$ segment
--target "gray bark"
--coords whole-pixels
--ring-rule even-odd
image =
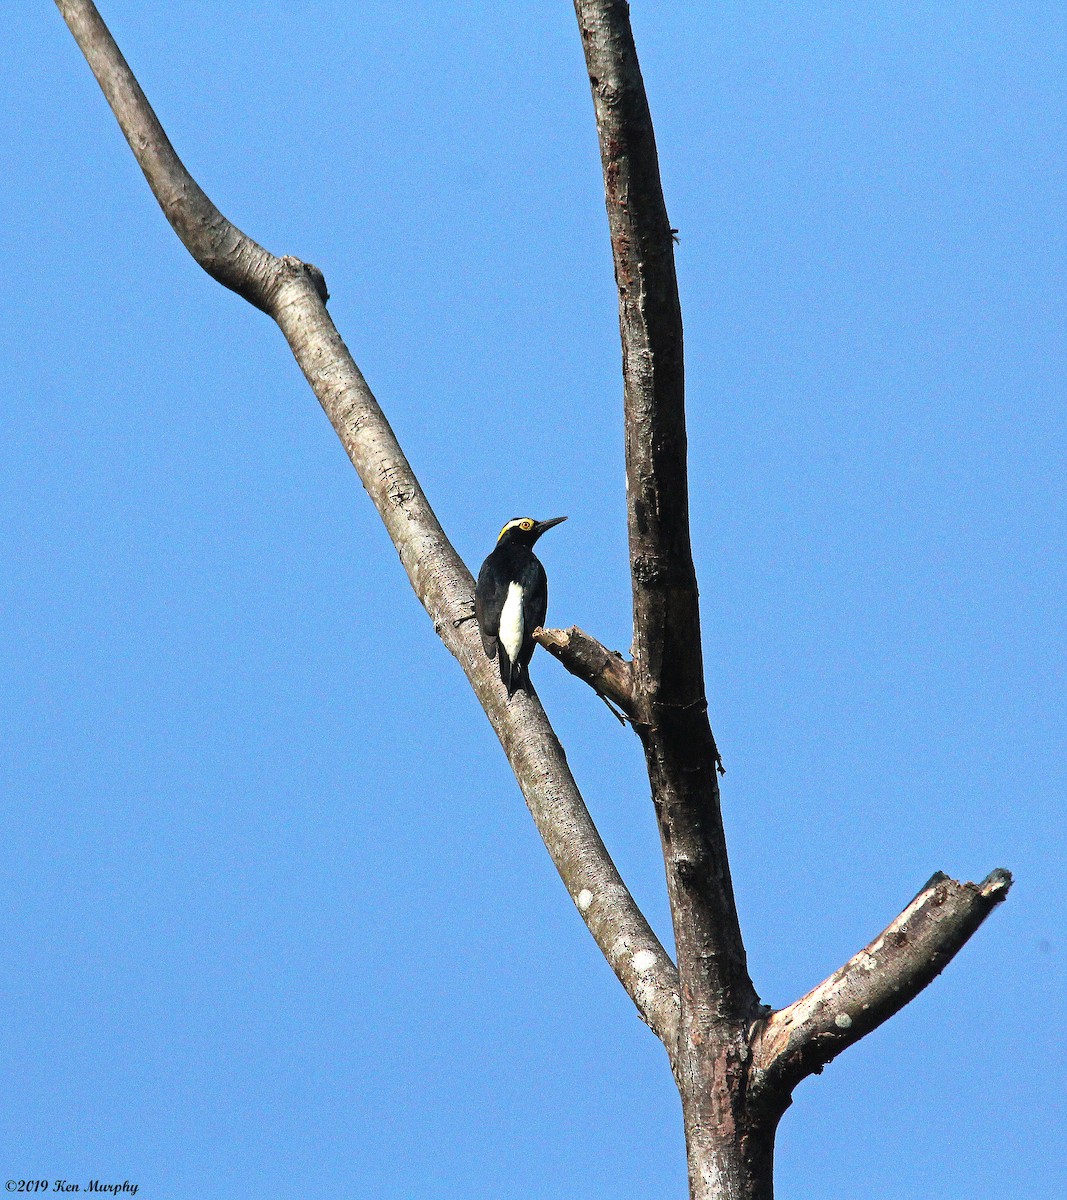
[[[318,269],[291,257],[275,257],[241,232],[223,216],[185,169],[91,0],[55,0],[93,72],[166,217],[196,261],[214,278],[274,318],[335,430],[392,539],[412,585],[442,641],[462,666],[506,753],[538,829],[566,887],[598,945],[643,1018],[660,1038],[673,1043],[677,1022],[677,974],[671,960],[628,891],[593,824],[558,740],[536,696],[516,696],[509,705],[495,668],[483,654],[473,619],[473,579],[444,533],[384,415],[328,314],[326,286]]]

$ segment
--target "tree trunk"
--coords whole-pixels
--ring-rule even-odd
[[[722,1085],[708,1084],[705,1074],[696,1073],[680,1082],[691,1200],[773,1200],[773,1158],[775,1129],[734,1110],[734,1100],[728,1093],[732,1082],[743,1074],[745,1065],[736,1061],[730,1063],[728,1051],[722,1051],[714,1062],[703,1065],[724,1078]]]

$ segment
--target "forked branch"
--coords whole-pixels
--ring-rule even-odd
[[[620,877],[590,817],[553,730],[536,696],[519,695],[508,705],[495,668],[483,654],[473,620],[473,579],[441,528],[388,423],[325,308],[326,288],[318,270],[292,257],[275,257],[242,233],[218,211],[179,160],[142,91],[91,0],[55,0],[88,61],[166,217],[191,254],[210,275],[270,315],[279,325],[389,532],[414,589],[446,646],[460,662],[508,757],[545,845],[591,933],[643,1018],[669,1047],[676,1042],[679,1004],[677,971]]]

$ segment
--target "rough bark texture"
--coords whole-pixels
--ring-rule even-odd
[[[759,1012],[758,997],[750,980],[736,912],[719,805],[718,754],[708,719],[701,651],[698,594],[689,534],[682,325],[670,226],[661,187],[654,133],[625,3],[620,0],[575,0],[595,109],[617,286],[623,358],[628,526],[634,614],[634,721],[642,740],[663,848],[681,988],[681,1025],[672,1060],[682,1099],[693,1197],[754,1196],[751,1157],[763,1164],[768,1154],[747,1135],[744,1105],[748,1030]]]
[[[693,1200],[771,1200],[774,1131],[796,1085],[902,1007],[938,974],[1010,888],[1010,874],[996,870],[980,886],[937,875],[879,937],[810,993],[778,1013],[761,1008],[747,970],[726,855],[716,772],[718,757],[705,702],[696,581],[689,540],[681,320],[670,230],[660,184],[654,136],[625,3],[620,0],[575,0],[595,106],[619,299],[625,390],[627,504],[634,620],[632,663],[578,629],[538,631],[538,640],[566,666],[627,715],[642,740],[660,831],[678,955],[677,970],[631,898],[587,812],[558,741],[536,696],[519,693],[508,704],[495,665],[483,654],[473,618],[473,580],[440,526],[391,429],[326,310],[327,291],[320,271],[292,257],[274,257],[226,220],[182,166],[91,0],[55,0],[103,90],[167,218],[194,258],[210,275],[274,318],[344,446],[396,547],[411,583],[445,645],[460,663],[503,746],[546,846],[586,924],[630,997],[667,1049],[681,1095]]]

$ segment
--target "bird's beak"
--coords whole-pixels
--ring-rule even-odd
[[[560,516],[546,521],[538,522],[535,527],[538,538],[549,529],[567,520],[567,516]]]

